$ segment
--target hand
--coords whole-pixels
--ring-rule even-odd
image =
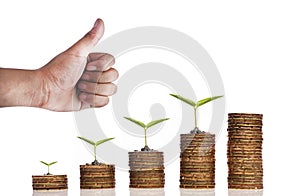
[[[118,72],[111,67],[114,63],[114,57],[108,54],[102,53],[89,53],[98,42],[104,33],[104,25],[102,20],[98,19],[95,23],[93,28],[81,39],[68,49],[57,56],[43,67],[32,72],[28,71],[24,73],[20,74],[23,70],[0,70],[0,76],[3,75],[3,80],[10,84],[7,80],[17,78],[17,75],[24,75],[25,79],[20,79],[24,84],[25,88],[17,90],[9,96],[8,94],[0,91],[0,106],[8,106],[21,105],[39,107],[55,111],[77,111],[92,107],[101,107],[106,105],[109,101],[108,96],[113,95],[116,91],[117,87],[112,82],[118,78]],[[1,105],[1,94],[3,94],[3,100]],[[16,84],[18,79],[16,79]]]

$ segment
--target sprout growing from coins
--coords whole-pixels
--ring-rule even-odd
[[[102,163],[98,162],[97,158],[96,149],[96,148],[100,145],[104,143],[113,139],[115,138],[108,138],[96,141],[96,142],[93,141],[85,138],[83,137],[78,136],[77,138],[78,138],[88,143],[94,147],[94,162],[93,160],[92,165],[99,165]]]
[[[145,144],[144,148],[141,149],[141,151],[151,151],[151,150],[148,145],[147,140],[147,130],[151,127],[164,121],[169,120],[169,118],[165,118],[152,121],[146,124],[142,122],[132,118],[128,117],[123,117],[126,119],[143,128],[144,130],[144,144]]]
[[[47,166],[48,171],[46,175],[52,175],[50,172],[50,166],[56,164],[57,162],[58,161],[48,163],[43,161],[40,161],[41,163]]]
[[[201,106],[212,101],[220,98],[224,96],[216,96],[210,97],[197,101],[193,101],[187,98],[180,96],[181,95],[169,94],[172,96],[180,100],[193,107],[194,111],[194,122],[195,128],[190,132],[193,133],[204,133],[198,128],[197,115],[197,109]]]

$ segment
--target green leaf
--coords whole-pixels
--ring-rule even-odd
[[[53,165],[57,163],[57,161],[49,163],[49,166]]]
[[[206,98],[198,101],[197,103],[197,107],[201,106],[216,99],[223,97],[224,96],[214,96],[212,97]]]
[[[196,107],[196,103],[193,101],[187,98],[185,98],[179,95],[171,94],[170,95],[190,105],[193,107]]]
[[[57,163],[57,161],[49,163],[43,162],[45,161],[39,161],[42,163],[47,166],[50,166]]]
[[[107,139],[103,139],[96,142],[95,145],[97,146],[110,140],[114,139],[116,138],[105,138]]]
[[[146,126],[144,123],[129,117],[123,117],[126,119],[138,125],[139,126],[141,126],[143,128],[147,127]]]
[[[78,138],[94,146],[95,144],[95,142],[91,140],[87,139],[83,137],[78,136],[77,138]]]
[[[163,118],[165,119],[160,119],[149,122],[146,126],[148,128],[149,128],[155,125],[164,121],[169,120],[169,118]]]
[[[41,163],[47,166],[48,166],[48,163],[44,162],[45,161],[40,161]]]

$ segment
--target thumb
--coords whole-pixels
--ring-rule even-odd
[[[104,33],[104,24],[102,20],[101,19],[97,19],[94,24],[93,28],[83,37],[66,51],[76,55],[83,56],[88,56],[88,55],[90,52],[96,45],[103,35]]]

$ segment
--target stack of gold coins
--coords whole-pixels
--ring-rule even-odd
[[[163,188],[165,183],[164,165],[164,161],[163,152],[160,152],[152,150],[150,151],[139,151],[129,152],[129,162],[130,172],[129,170],[130,176],[130,183],[129,187],[132,188]]]
[[[204,133],[190,134],[181,134],[181,141],[180,145],[181,149],[180,162],[180,188],[203,189],[213,189],[215,186],[215,135],[205,132]]]
[[[234,113],[230,113],[228,116],[228,150],[227,152],[229,173],[228,178],[228,185],[229,189],[263,189],[263,176],[262,153],[262,146],[263,138],[262,127],[263,123],[262,122],[263,114]]]
[[[83,189],[100,189],[111,188],[115,188],[115,166],[113,165],[102,164],[98,165],[81,165],[80,168],[80,188]]]
[[[33,190],[55,190],[68,189],[68,182],[67,175],[43,175],[39,176],[32,176],[32,182]]]

